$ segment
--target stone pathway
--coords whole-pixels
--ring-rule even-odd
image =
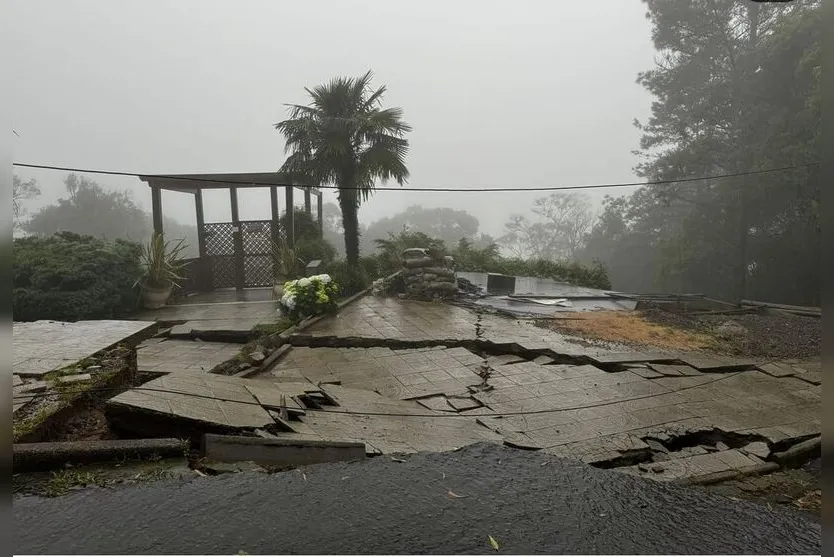
[[[236,356],[243,346],[238,343],[223,343],[168,339],[161,337],[156,337],[147,340],[137,347],[137,363],[139,371],[162,373],[189,372],[194,373],[208,373],[216,366]]]
[[[778,363],[676,353],[636,353],[619,346],[583,345],[576,339],[534,327],[528,323],[474,312],[448,304],[364,297],[291,339],[292,346],[269,373],[250,380],[227,377],[222,380],[238,389],[260,383],[268,390],[319,391],[329,402],[323,405],[305,394],[293,394],[291,406],[302,409],[284,419],[276,416],[274,396],[257,426],[278,437],[355,441],[365,442],[370,452],[407,452],[445,450],[479,440],[493,440],[664,480],[755,466],[771,458],[772,453],[821,432],[821,371],[811,362]],[[112,401],[137,412],[159,412],[160,401],[146,393]],[[181,419],[201,421],[186,394],[165,406],[165,413]],[[233,407],[223,407],[224,417],[215,423],[253,429],[256,425],[236,419]],[[179,389],[203,391],[208,387],[177,378]],[[470,350],[490,350],[492,356]]]

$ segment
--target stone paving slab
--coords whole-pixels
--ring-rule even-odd
[[[384,453],[404,452],[441,451],[453,450],[480,441],[502,441],[501,437],[476,423],[474,419],[456,416],[435,418],[414,416],[428,414],[432,411],[413,402],[393,400],[364,389],[354,389],[328,384],[322,388],[339,403],[340,408],[356,412],[384,412],[398,415],[381,419],[370,416],[343,414],[325,411],[308,413],[302,420],[323,440],[359,441],[364,442]]]
[[[100,351],[141,334],[155,324],[151,322],[111,320],[92,320],[69,323],[53,321],[13,322],[13,373],[23,377],[40,377],[50,372],[76,363]]]
[[[165,415],[175,419],[183,419],[235,429],[259,428],[275,423],[269,413],[259,405],[255,396],[247,389],[245,380],[208,374],[200,376],[189,374],[170,374],[148,382],[137,389],[126,391],[109,400],[108,405],[132,410],[140,414],[135,418],[140,421],[142,412],[150,412]]]
[[[339,381],[342,386],[375,390],[386,396],[403,400],[444,394],[449,395],[468,393],[468,386],[479,385],[483,380],[471,367],[483,363],[483,359],[463,348],[459,348],[425,351],[400,351],[382,347],[364,348],[323,348],[293,347],[283,357],[270,373],[277,378],[302,377],[313,383]]]
[[[165,340],[160,342],[155,339],[150,339],[137,347],[137,361],[139,371],[145,371],[166,373],[189,372],[206,373],[216,366],[236,356],[242,348],[242,344],[207,342],[184,340]]]

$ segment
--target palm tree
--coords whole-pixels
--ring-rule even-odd
[[[338,199],[342,214],[347,262],[354,266],[359,256],[359,234],[358,209],[361,202],[366,201],[374,189],[376,180],[387,181],[392,179],[402,186],[410,175],[404,161],[408,148],[408,141],[403,137],[412,128],[402,120],[402,108],[382,108],[380,103],[387,87],[383,86],[373,91],[370,85],[373,76],[370,71],[357,78],[338,77],[313,89],[304,88],[312,99],[309,106],[289,104],[289,118],[274,125],[286,138],[285,152],[291,153],[280,169],[291,176],[312,181],[317,184],[335,184],[338,189]]]

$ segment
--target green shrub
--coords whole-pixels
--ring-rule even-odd
[[[32,237],[13,240],[13,319],[17,321],[30,321],[42,319],[69,321],[120,317],[136,309],[139,299],[138,289],[133,286],[142,273],[140,262],[141,247],[137,244],[120,240],[110,243],[91,237],[66,232],[47,237]]]
[[[342,260],[337,260],[332,262],[326,267],[326,271],[340,287],[340,295],[344,297],[350,296],[359,292],[369,287],[376,275],[369,275],[360,258],[360,265],[356,267],[348,265],[346,261]]]
[[[296,241],[295,248],[296,257],[306,264],[313,260],[320,259],[324,265],[334,260],[336,256],[336,249],[330,243],[323,239],[319,238],[312,238],[306,237]]]
[[[405,231],[395,235],[391,234],[388,239],[377,239],[378,252],[374,257],[378,263],[378,276],[385,276],[401,268],[400,255],[404,249],[415,247],[433,249],[442,253],[448,253],[454,257],[456,270],[460,271],[496,273],[517,276],[529,276],[552,279],[558,281],[591,288],[610,289],[611,287],[606,268],[599,261],[589,265],[576,262],[542,260],[527,260],[501,257],[497,245],[490,245],[483,248],[475,248],[472,242],[462,238],[454,250],[448,251],[443,242],[432,238],[424,234]]]

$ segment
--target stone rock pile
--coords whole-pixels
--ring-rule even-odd
[[[424,248],[411,248],[403,251],[401,255],[403,269],[402,273],[405,284],[407,294],[412,296],[433,298],[450,297],[458,290],[454,267],[454,259],[450,256],[442,256]]]

